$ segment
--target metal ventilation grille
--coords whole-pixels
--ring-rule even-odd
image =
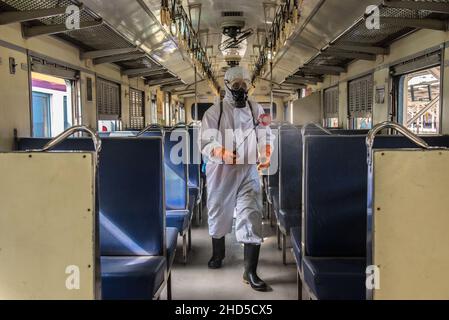
[[[240,11],[223,11],[222,13],[222,17],[242,17],[244,16],[244,12]]]

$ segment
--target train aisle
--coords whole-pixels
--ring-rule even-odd
[[[270,227],[270,223],[265,220],[263,225],[265,240],[261,250],[258,271],[259,276],[269,284],[270,288],[269,292],[257,292],[251,289],[248,285],[243,283],[242,278],[244,269],[243,260],[243,247],[236,242],[234,233],[226,237],[226,257],[222,269],[216,270],[209,270],[207,264],[212,253],[211,240],[208,234],[207,222],[204,218],[203,225],[192,230],[192,250],[189,254],[187,266],[182,263],[182,240],[178,241],[178,253],[172,274],[173,300],[180,300],[293,300],[297,300],[296,277],[296,267],[293,257],[288,253],[288,265],[284,266],[282,262],[282,252],[277,247],[275,229]],[[165,292],[161,297],[166,297]]]

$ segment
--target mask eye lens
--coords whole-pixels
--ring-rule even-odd
[[[248,86],[247,85],[245,81],[241,80],[236,80],[238,81],[233,82],[231,88],[232,86],[232,90],[240,90],[242,89],[246,91]]]

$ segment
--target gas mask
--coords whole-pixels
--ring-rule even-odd
[[[236,108],[245,108],[247,104],[248,99],[248,95],[247,84],[243,81],[236,81],[230,87],[228,83],[226,83],[227,89],[231,92],[233,99],[234,100],[236,104]]]

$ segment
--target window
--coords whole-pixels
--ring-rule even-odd
[[[417,134],[438,134],[440,131],[440,94],[441,70],[440,66],[439,66],[400,76],[399,83],[401,86],[399,93],[400,94],[398,108],[398,121],[404,125],[410,130]]]
[[[348,85],[349,116],[351,129],[372,129],[373,94],[373,75],[369,75],[364,77],[350,81]]]
[[[156,96],[153,96],[151,102],[151,123],[153,124],[157,124],[158,122],[158,110]]]
[[[323,101],[324,119],[324,126],[328,128],[339,128],[339,91],[338,86],[334,86],[336,87],[329,88],[324,91]]]
[[[180,103],[178,103],[178,117],[177,122],[179,123],[186,122],[186,116],[184,104]]]
[[[441,61],[442,63],[441,49],[403,62],[391,68],[391,73],[394,77],[394,93],[395,97],[393,110],[397,121],[405,126],[410,130],[417,134],[440,134],[441,108]]]
[[[211,103],[198,103],[198,115],[199,121],[202,121],[204,115],[209,108],[213,106],[213,104]],[[191,106],[191,118],[194,119],[195,119],[195,104],[194,102]]]
[[[42,73],[32,72],[31,76],[32,80],[32,117],[33,137],[50,138],[58,135],[75,124],[74,113],[77,99],[75,99],[76,93],[74,93],[75,81]]]
[[[42,138],[51,137],[51,126],[50,105],[51,95],[49,94],[37,92],[33,91],[32,95],[33,107],[32,105],[33,129],[33,137]]]
[[[130,129],[140,130],[145,127],[145,115],[144,96],[144,92],[137,90],[131,88],[129,96],[130,96]]]
[[[172,121],[171,102],[171,94],[167,92],[165,92],[164,95],[164,115],[165,125],[170,126],[172,125]]]
[[[99,120],[98,123],[98,131],[101,132],[110,132],[121,131],[121,121],[117,120]]]
[[[103,132],[106,131],[110,132],[119,130],[121,127],[121,115],[120,92],[120,85],[100,78],[97,78],[97,104],[99,127],[99,131]]]
[[[260,103],[260,104],[263,108],[266,114],[270,114],[273,120],[273,121],[277,119],[277,104],[275,103],[273,103],[273,108],[272,106],[273,112],[271,115],[270,105],[269,101],[268,103]]]

